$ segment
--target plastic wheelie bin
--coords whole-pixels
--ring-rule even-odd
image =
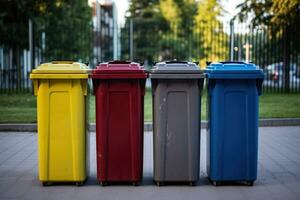
[[[40,181],[45,185],[54,182],[76,182],[77,185],[81,185],[86,180],[88,172],[87,162],[88,156],[88,141],[86,127],[86,107],[87,85],[88,74],[87,73],[88,67],[84,64],[66,61],[56,61],[42,64],[32,71],[29,78],[33,81],[34,89],[34,93],[37,97],[37,111],[38,133],[38,154],[39,176]]]
[[[143,147],[144,105],[145,83],[147,74],[141,66],[137,63],[126,61],[112,61],[110,62],[101,64],[92,72],[91,77],[93,81],[94,91],[96,99],[96,132],[97,178],[99,184],[104,185],[114,182],[130,182],[137,186],[142,178],[143,168]]]
[[[256,65],[242,62],[222,62],[210,64],[205,71],[207,75],[208,83],[207,107],[208,115],[207,142],[207,168],[208,176],[214,185],[219,185],[223,182],[227,181],[240,182],[245,182],[252,186],[257,177],[258,132],[258,97],[261,93],[264,74]]]
[[[153,131],[154,165],[154,180],[158,186],[171,182],[175,183],[185,182],[195,186],[199,178],[200,140],[201,112],[201,97],[204,78],[203,72],[199,70],[196,64],[189,62],[170,61],[157,63],[151,72],[150,76],[152,84],[153,110]]]

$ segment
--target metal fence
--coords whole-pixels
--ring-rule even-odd
[[[92,37],[91,28],[77,26],[71,24],[67,27],[60,26],[56,27],[48,23],[52,22],[28,20],[28,30],[19,37],[22,41],[13,41],[11,45],[7,42],[1,43],[1,41],[9,40],[11,35],[5,35],[0,42],[0,91],[4,93],[27,92],[32,90],[32,84],[29,79],[29,75],[32,70],[41,63],[56,60],[73,60],[83,62],[89,62],[91,51],[91,39]],[[18,26],[18,24],[11,24],[11,26]],[[12,34],[18,34],[16,31],[15,33]]]
[[[275,92],[300,93],[300,40],[298,36],[300,33],[300,27],[264,26],[258,27],[254,27],[236,22],[208,24],[204,23],[196,23],[188,25],[189,29],[185,30],[175,25],[165,29],[155,27],[151,22],[135,20],[131,20],[130,22],[126,23],[121,35],[122,49],[122,59],[130,59],[145,63],[151,67],[157,61],[174,59],[183,60],[198,61],[201,68],[205,68],[207,62],[228,61],[238,61],[253,62],[263,69],[266,75],[263,87],[264,92]]]
[[[29,80],[29,74],[31,70],[30,63],[30,58],[29,51],[25,49],[18,49],[13,51],[13,49],[8,47],[2,46],[0,48],[0,91],[3,92],[9,93],[10,92],[18,92],[29,91],[31,87],[31,83]]]
[[[233,28],[234,31],[233,38],[230,50],[232,55],[231,59],[239,61],[250,61],[260,66],[264,70],[266,77],[263,85],[264,89],[264,92],[275,92],[300,93],[300,53],[299,48],[300,40],[297,36],[300,32],[300,27],[284,27],[280,26],[258,27],[248,27],[244,25],[243,26],[236,24]]]
[[[121,47],[121,55],[120,59],[132,60],[143,63],[147,67],[152,67],[155,62],[174,59],[181,60],[188,60],[198,62],[201,68],[206,67],[206,62],[230,60],[252,62],[258,65],[265,71],[266,75],[263,88],[265,92],[277,92],[300,93],[300,54],[299,27],[294,27],[290,28],[273,26],[253,27],[244,24],[236,23],[224,23],[208,24],[202,23],[185,25],[186,29],[179,27],[174,24],[168,25],[157,26],[150,21],[128,20],[124,27],[119,30],[111,30],[110,32],[119,31],[118,47]],[[46,22],[42,23],[33,21],[31,26],[28,22],[28,33],[23,40],[29,41],[26,47],[11,46],[0,44],[0,92],[15,92],[30,91],[32,86],[28,76],[32,69],[40,63],[58,59],[71,60],[86,62],[92,61],[92,68],[98,62],[107,61],[111,59],[114,55],[109,55],[99,58],[94,52],[95,42],[92,30],[85,27],[70,26],[60,30],[51,30],[56,32],[56,36],[54,41],[50,40],[47,33],[49,32],[48,27]],[[102,51],[106,48],[111,50],[111,42],[106,46]]]

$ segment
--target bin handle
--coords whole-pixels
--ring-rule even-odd
[[[75,62],[71,61],[53,61],[50,63],[55,64],[72,64]]]
[[[108,64],[129,64],[132,62],[128,60],[112,60],[114,61],[109,61]]]
[[[237,61],[224,61],[219,63],[226,64],[247,64],[245,62]]]
[[[81,82],[81,84],[84,96],[87,96],[88,84],[86,80],[82,79]]]
[[[39,83],[38,79],[34,79],[32,80],[33,82],[33,87],[34,95],[37,96],[38,92]]]
[[[169,61],[166,61],[166,64],[174,64],[172,63],[176,64],[179,63],[184,64],[188,64],[188,62],[186,61],[182,61],[173,60]]]
[[[257,79],[256,84],[258,92],[259,97],[262,93],[262,89],[263,79]]]

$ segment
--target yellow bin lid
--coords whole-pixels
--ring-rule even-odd
[[[30,75],[30,79],[64,79],[68,78],[72,79],[81,79],[88,78],[88,74],[89,70],[88,66],[82,63],[70,61],[55,61],[48,63],[44,63],[37,67],[37,69],[34,69]]]

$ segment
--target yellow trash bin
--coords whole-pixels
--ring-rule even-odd
[[[39,180],[45,185],[54,182],[74,182],[78,185],[83,184],[87,177],[88,171],[88,143],[89,139],[86,125],[87,123],[87,109],[86,105],[87,101],[87,91],[88,67],[81,63],[65,61],[57,61],[50,63],[45,63],[37,67],[30,75],[34,85],[34,93],[37,97],[38,142]]]

